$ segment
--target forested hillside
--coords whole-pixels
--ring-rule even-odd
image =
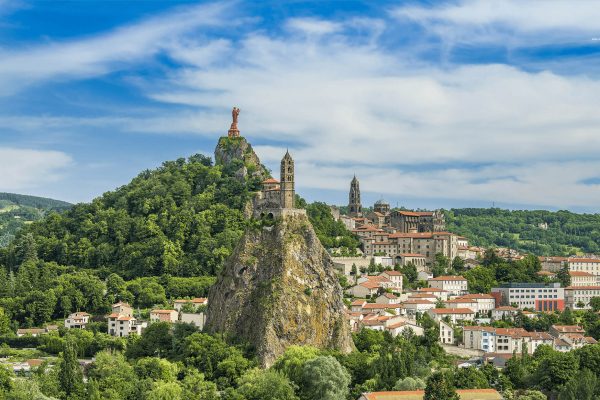
[[[512,211],[495,208],[484,209],[472,208],[446,210],[447,226],[449,230],[468,237],[471,244],[482,246],[497,246],[508,247],[540,255],[567,255],[572,254],[595,253],[600,252],[600,214],[578,214],[567,211],[559,211],[555,212],[540,210],[531,211],[523,210]]]
[[[34,221],[40,220],[51,211],[63,211],[73,206],[66,202],[46,198],[31,196],[9,193],[0,193],[0,247],[5,247],[13,239],[16,232],[23,226]]]
[[[189,158],[166,162],[156,170],[142,172],[129,183],[86,204],[78,204],[62,214],[54,213],[22,230],[13,243],[4,250],[3,263],[9,267],[19,266],[23,258],[23,247],[34,246],[39,260],[83,268],[102,269],[117,273],[126,278],[167,274],[181,276],[214,275],[241,236],[246,222],[242,211],[256,182],[249,181],[244,184],[233,177],[233,173],[220,166],[212,166],[210,158],[198,155]]]

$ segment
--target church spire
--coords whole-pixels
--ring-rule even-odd
[[[360,191],[359,182],[355,175],[351,182],[349,195],[349,199],[348,212],[351,217],[358,217],[362,216],[362,209]]]
[[[294,168],[294,161],[287,150],[286,153],[281,161],[280,178],[280,191],[281,199],[280,203],[282,208],[287,209],[295,208],[295,190],[294,177],[295,173]]]

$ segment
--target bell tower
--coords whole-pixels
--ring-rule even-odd
[[[350,190],[349,195],[349,203],[348,208],[349,216],[354,217],[362,217],[362,209],[360,193],[359,182],[355,175],[351,182]]]
[[[287,150],[281,162],[280,179],[280,192],[281,198],[280,202],[281,208],[286,209],[293,209],[295,205],[295,197],[294,174],[294,162],[291,156]]]

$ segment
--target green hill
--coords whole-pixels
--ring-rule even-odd
[[[26,236],[32,237],[39,260],[84,268],[105,269],[127,278],[168,274],[174,276],[214,275],[231,252],[243,232],[246,222],[243,209],[256,185],[256,180],[245,180],[243,184],[235,177],[236,167],[213,166],[210,158],[196,154],[190,158],[164,162],[159,169],[143,171],[128,184],[95,199],[90,203],[77,204],[62,214],[54,213],[22,230],[4,253],[4,265],[19,265],[19,248]]]
[[[447,229],[469,238],[471,244],[482,246],[495,246],[508,247],[522,251],[539,255],[564,255],[600,252],[600,214],[579,214],[561,210],[556,212],[541,210],[518,210],[514,211],[495,208],[484,209],[472,208],[446,210]]]
[[[46,198],[10,193],[0,193],[0,247],[5,247],[14,237],[15,233],[25,225],[29,224],[34,221],[38,221],[53,211],[60,212],[69,209],[72,205],[66,202]]]

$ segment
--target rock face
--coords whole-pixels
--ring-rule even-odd
[[[276,220],[273,225],[248,229],[225,266],[209,294],[208,318],[206,328],[210,333],[220,333],[230,340],[244,342],[252,345],[264,366],[269,366],[291,345],[310,345],[325,349],[337,349],[343,352],[349,352],[354,348],[345,316],[342,291],[333,268],[333,262],[319,241],[306,215],[301,212],[293,212]]]
[[[243,137],[221,137],[219,140],[215,149],[215,161],[216,165],[231,166],[237,169],[236,175],[242,182],[249,177],[262,180],[270,177],[269,171],[261,164],[260,160],[252,148],[249,142]]]

